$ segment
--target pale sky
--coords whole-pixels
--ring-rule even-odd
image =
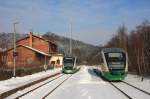
[[[116,32],[118,27],[124,23],[127,27],[129,31],[135,28],[135,26],[139,25],[144,19],[146,19],[150,20],[150,0],[0,0],[0,32],[13,32],[13,22],[18,21],[19,23],[17,26],[17,31],[20,33],[28,33],[31,28],[34,32],[43,34],[48,31],[56,33],[56,34],[69,37],[70,27],[70,23],[72,23],[72,32],[73,38],[79,40],[83,41],[87,43],[96,45],[105,44],[112,36]]]

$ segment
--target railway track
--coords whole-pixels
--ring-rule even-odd
[[[7,91],[0,93],[0,99],[3,99],[12,95],[21,90],[23,90],[29,87],[33,86],[37,84],[45,81],[50,78],[52,78],[56,76],[62,74],[60,73],[55,73],[57,74],[53,74],[49,76],[33,81],[30,81],[30,82],[24,85],[21,85],[15,88],[13,88]]]
[[[109,82],[110,84],[123,94],[128,98],[130,99],[134,99],[131,97],[123,91],[118,87],[111,82]]]
[[[139,88],[136,87],[124,81],[121,81],[121,82],[115,82],[114,84],[113,82],[109,82],[109,83],[116,88],[118,91],[120,91],[122,94],[124,94],[128,99],[139,99],[137,98],[139,96],[143,97],[142,99],[150,99],[150,93],[145,91]],[[125,91],[125,89],[122,86],[132,87],[128,90]],[[133,90],[134,89],[135,91],[132,91],[133,93],[127,92],[130,91],[130,89]],[[134,93],[134,92],[138,92],[138,93]],[[123,85],[124,83],[125,85]],[[140,93],[139,95],[138,93]],[[146,95],[144,96],[144,94]],[[139,98],[141,98],[139,97]],[[122,88],[121,87],[122,87]],[[143,95],[143,96],[142,96]],[[149,97],[149,98],[148,98]]]
[[[29,94],[33,94],[31,93],[38,90],[41,90],[39,89],[49,84],[54,83],[59,81],[58,85],[57,83],[56,86],[54,88],[50,89],[51,90],[47,93],[41,95],[43,96],[38,97],[38,99],[44,99],[48,96],[53,92],[60,86],[69,79],[72,75],[66,76],[65,74],[61,74],[63,75],[60,75],[56,77],[55,77],[52,79],[48,81],[43,82],[45,83],[39,84],[39,85],[35,87],[31,86],[32,87],[34,88],[29,88],[29,89],[25,91],[21,91],[12,95],[9,96],[4,99],[12,99],[12,98],[14,99],[25,98],[23,97]]]
[[[52,90],[43,97],[42,99],[44,99],[48,96],[53,92],[60,86],[69,79],[72,75],[67,78],[62,82],[58,85]]]
[[[122,81],[122,83],[124,83],[140,91],[148,95],[150,95],[150,92],[148,92],[139,88],[128,83],[129,82]]]
[[[110,84],[123,94],[126,96],[124,97],[127,97],[129,99],[150,99],[150,93],[137,87],[132,85],[127,82],[123,81],[119,82],[109,82]],[[128,87],[128,91],[127,88],[125,92],[125,89],[120,85],[124,85],[122,84],[126,84],[123,86]],[[99,76],[98,72],[95,70],[93,71]],[[142,95],[140,96],[144,98],[140,98],[137,96]],[[135,92],[130,91],[132,90]]]
[[[28,94],[29,93],[30,93],[39,88],[57,79],[65,75],[64,74],[60,75],[56,77],[54,77],[54,78],[49,80],[49,79],[45,81],[42,81],[45,83],[41,83],[36,86],[35,84],[36,87],[31,88],[31,89],[26,91],[22,93],[18,92],[20,93],[16,95],[14,94],[13,94],[5,98],[6,99],[13,98],[14,99],[18,99],[23,96]],[[33,86],[34,86],[34,85],[33,84]],[[32,86],[31,85],[31,87],[32,87]]]

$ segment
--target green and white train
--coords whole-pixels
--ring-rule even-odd
[[[118,81],[122,80],[127,76],[128,72],[128,61],[127,52],[124,50],[120,48],[104,48],[101,52],[101,64],[102,65],[98,66],[98,71],[100,71],[101,76],[105,79],[109,81]]]
[[[63,59],[63,70],[62,68],[63,73],[68,74],[72,74],[78,71],[76,64],[76,62],[77,58],[75,57],[69,56],[65,56]]]

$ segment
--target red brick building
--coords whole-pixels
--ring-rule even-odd
[[[30,66],[34,67],[47,65],[49,64],[49,60],[50,60],[53,54],[57,53],[57,44],[55,42],[47,40],[41,37],[34,35],[30,32],[30,34],[26,37],[17,41],[16,43],[17,47],[16,45],[16,50],[18,54],[16,58],[16,67],[32,67]],[[14,49],[12,48],[7,50],[7,66],[10,68],[14,67],[13,66],[13,51]]]

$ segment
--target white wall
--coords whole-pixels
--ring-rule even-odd
[[[52,61],[55,61],[55,66],[58,66],[57,61],[58,60],[60,60],[60,64],[58,65],[62,66],[63,64],[63,55],[61,54],[55,54],[57,55],[52,55],[51,59],[50,59],[49,63],[50,65]]]

